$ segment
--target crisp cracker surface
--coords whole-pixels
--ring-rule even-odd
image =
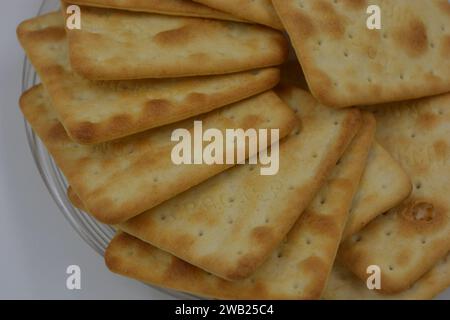
[[[203,296],[227,299],[316,299],[320,298],[333,263],[350,205],[359,183],[373,139],[375,130],[375,121],[371,115],[365,113],[363,126],[344,154],[339,164],[329,174],[325,183],[305,212],[290,231],[285,239],[264,263],[249,278],[231,282],[225,281],[131,236],[123,233],[116,236],[109,245],[105,255],[106,264],[114,272],[150,283]],[[297,111],[304,106],[302,98],[294,106]],[[222,251],[227,249],[222,245]],[[290,97],[291,103],[295,100]],[[167,220],[172,220],[168,215]],[[300,97],[298,92],[296,98]]]
[[[354,235],[342,244],[339,256],[341,261],[351,270],[362,279],[366,279],[366,268],[370,265],[378,265],[382,272],[382,290],[392,293],[406,290],[446,255],[450,248],[450,168],[450,93],[445,95],[376,107],[376,117],[378,124],[377,139],[400,164],[411,178],[413,185],[413,192],[404,202],[376,219],[360,232]]]
[[[236,21],[242,20],[231,15],[197,3],[189,0],[69,0],[70,4],[76,4],[90,6],[128,10],[163,14],[179,16],[184,16],[206,18]]]
[[[167,78],[231,73],[282,64],[287,57],[287,41],[281,32],[261,26],[235,22],[171,16],[87,7],[82,7],[83,17],[83,26],[81,30],[68,30],[69,48],[72,67],[83,76],[92,80],[116,80],[150,78]]]
[[[194,0],[194,1],[219,10],[230,13],[235,16],[249,21],[253,21],[273,28],[282,30],[283,26],[272,4],[271,0],[225,0],[227,1],[219,0]]]
[[[352,205],[343,236],[344,239],[356,233],[365,227],[371,221],[381,214],[396,206],[408,197],[411,191],[412,185],[409,177],[399,163],[376,141],[370,153],[365,171],[362,178],[360,186]]]
[[[279,70],[272,68],[243,72],[235,74],[174,79],[158,79],[114,81],[92,81],[85,79],[74,72],[70,66],[63,20],[59,13],[52,13],[23,22],[18,28],[18,36],[29,57],[37,70],[49,94],[55,111],[70,137],[78,143],[89,144],[104,142],[192,117],[244,99],[267,90],[274,86],[279,81]]]
[[[280,139],[288,134],[296,123],[296,118],[291,110],[272,92],[268,92],[201,116],[111,142],[88,146],[77,144],[69,138],[51,107],[45,91],[42,86],[37,86],[24,93],[20,101],[21,109],[35,131],[42,140],[75,191],[80,197],[89,212],[99,220],[106,223],[114,224],[122,222],[188,189],[233,165],[174,165],[171,159],[172,148],[178,143],[170,141],[172,133],[175,129],[184,128],[190,130],[192,136],[194,120],[203,121],[203,129],[216,128],[224,134],[225,129],[280,129]],[[246,149],[246,154],[251,156]],[[233,149],[227,148],[227,152]]]
[[[217,176],[165,203],[120,225],[121,230],[166,251],[188,262],[220,277],[231,280],[243,279],[252,274],[268,257],[279,244],[311,201],[355,134],[360,124],[360,111],[337,112],[321,106],[306,92],[290,87],[281,92],[283,98],[289,105],[294,107],[303,122],[301,130],[295,130],[287,140],[281,144],[279,153],[280,163],[279,172],[272,176],[262,176],[259,169],[260,165],[254,166],[249,165],[239,166]]]
[[[382,103],[424,97],[450,91],[450,3],[446,0],[376,0],[372,1],[332,0],[273,0],[274,5],[288,32],[313,94],[323,104],[336,107]],[[366,25],[368,5],[378,5],[382,12],[382,30],[369,30]]]
[[[337,262],[333,269],[323,296],[324,299],[345,300],[421,300],[432,299],[445,290],[450,286],[450,257],[447,253],[447,256],[439,261],[434,267],[408,289],[396,294],[385,294],[379,291],[369,290],[363,282],[340,264]]]

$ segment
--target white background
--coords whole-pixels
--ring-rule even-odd
[[[0,16],[0,150],[0,299],[163,299],[168,297],[140,283],[111,274],[104,265],[103,259],[86,244],[79,237],[72,229],[51,199],[38,173],[27,145],[22,116],[17,105],[17,101],[20,94],[22,62],[24,54],[16,39],[15,30],[19,22],[36,14],[41,0],[15,0],[3,1]],[[65,286],[67,265],[78,264],[82,272],[82,291],[68,291]],[[445,298],[450,298],[448,290]]]

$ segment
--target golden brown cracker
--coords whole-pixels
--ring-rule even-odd
[[[273,28],[282,30],[283,26],[270,0],[225,0],[227,1],[219,0],[194,0],[194,1],[219,10],[230,13],[235,16],[249,21],[253,21]]]
[[[349,0],[273,0],[274,5],[289,35],[303,69],[312,93],[323,104],[336,107],[373,104],[417,98],[434,95],[450,91],[450,14],[450,3],[446,0],[396,0],[353,1]],[[381,10],[382,23],[381,30],[370,30],[365,23],[369,16],[366,11],[370,5],[377,5]]]
[[[295,109],[302,120],[302,129],[294,131],[289,138],[280,145],[279,157],[280,161],[279,171],[276,175],[262,176],[258,166],[240,166],[215,177],[169,201],[120,225],[122,230],[207,271],[226,279],[235,280],[247,277],[268,258],[313,198],[358,129],[360,122],[360,113],[356,110],[341,112],[320,106],[307,92],[291,87],[279,92],[285,102]]]
[[[90,7],[82,7],[83,25],[80,30],[67,30],[71,64],[75,71],[90,80],[117,80],[151,78],[165,78],[225,74],[278,65],[284,62],[287,57],[287,41],[281,32],[261,26],[243,23],[132,12]]]
[[[365,227],[371,221],[381,214],[385,212],[399,204],[409,196],[412,188],[411,180],[399,163],[377,142],[375,142],[369,155],[367,165],[358,191],[353,202],[344,232],[344,239],[356,233]]]
[[[249,278],[231,282],[225,281],[187,263],[167,253],[124,233],[117,235],[109,245],[105,255],[106,264],[114,272],[153,284],[203,296],[226,299],[318,299],[323,291],[335,257],[352,199],[358,185],[375,132],[375,122],[372,116],[365,114],[363,126],[317,195],[311,204],[289,232],[286,238],[263,264]],[[170,216],[165,218],[171,220]]]
[[[364,282],[363,282],[338,262],[333,269],[323,296],[324,299],[343,300],[419,300],[432,299],[445,290],[450,286],[450,258],[447,253],[447,256],[438,262],[434,267],[415,283],[410,288],[396,294],[385,294],[377,290],[369,290]]]
[[[154,13],[178,16],[183,16],[215,19],[237,21],[243,21],[240,19],[224,12],[199,4],[189,0],[110,0],[70,0],[71,4],[120,9],[125,10]]]
[[[80,197],[89,212],[99,220],[106,223],[114,224],[122,222],[153,207],[178,194],[231,167],[232,164],[202,165],[175,165],[171,158],[172,150],[177,143],[171,139],[174,130],[184,128],[193,133],[194,120],[202,121],[203,129],[216,128],[224,135],[225,129],[279,129],[280,139],[290,133],[297,121],[293,113],[273,92],[268,92],[201,116],[111,142],[88,146],[78,144],[70,140],[52,108],[42,86],[37,86],[24,93],[20,101],[21,109],[35,131],[42,140],[75,191]],[[231,145],[224,150],[225,154],[231,151],[245,151],[247,156],[251,156],[250,151],[242,146],[235,148]]]
[[[18,28],[18,36],[30,59],[37,70],[49,94],[54,109],[70,137],[75,141],[82,144],[90,144],[108,141],[192,117],[244,99],[267,90],[275,85],[279,78],[279,70],[272,68],[250,71],[227,75],[171,79],[159,79],[112,81],[90,81],[73,72],[69,62],[67,44],[62,16],[58,13],[53,13],[24,21]]]
[[[450,201],[448,196],[450,192],[450,135],[450,94],[376,107],[376,117],[378,124],[377,139],[402,166],[413,182],[413,190],[410,196],[402,203],[370,223],[362,230],[343,243],[339,256],[341,261],[361,279],[366,279],[366,268],[370,265],[378,265],[382,272],[382,290],[389,293],[394,293],[406,290],[446,255],[450,248]]]

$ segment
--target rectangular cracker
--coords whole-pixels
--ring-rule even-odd
[[[288,48],[287,41],[282,33],[262,26],[236,22],[180,17],[88,7],[81,7],[83,23],[81,30],[67,30],[69,42],[69,49],[72,67],[80,74],[91,80],[117,80],[151,78],[165,78],[225,74],[278,65],[286,60]]]
[[[378,142],[375,142],[369,153],[367,163],[356,194],[353,200],[348,216],[342,238],[345,239],[361,230],[376,217],[392,208],[401,202],[410,194],[411,188],[411,183],[409,178],[400,166]],[[74,206],[85,211],[79,198],[74,192],[72,188],[68,188],[67,195]]]
[[[450,256],[448,253],[447,256],[439,261],[435,266],[414,284],[411,288],[396,294],[387,294],[374,290],[369,290],[366,285],[362,281],[340,264],[337,262],[333,269],[323,296],[324,299],[343,300],[421,300],[432,299],[445,290],[450,286]]]
[[[114,272],[154,284],[203,296],[227,299],[318,299],[321,295],[332,267],[352,200],[358,186],[375,133],[375,119],[367,112],[364,116],[363,126],[345,153],[307,209],[289,232],[286,238],[256,272],[246,279],[230,283],[213,276],[149,245],[144,245],[137,239],[127,235],[118,235],[110,244],[105,255],[107,265]],[[79,201],[70,188],[69,197],[75,205],[79,207]],[[127,256],[128,252],[134,252],[133,256]],[[171,273],[174,277],[165,277]]]
[[[370,265],[378,265],[382,272],[382,290],[389,293],[403,291],[407,289],[446,255],[450,248],[450,108],[450,94],[412,101],[377,106],[376,118],[378,123],[377,139],[400,164],[411,178],[413,185],[413,191],[407,200],[372,222],[364,229],[343,243],[339,256],[341,261],[361,279],[367,279],[366,268]]]
[[[411,182],[409,177],[397,161],[376,141],[369,155],[366,168],[362,178],[360,186],[352,205],[343,236],[344,239],[356,233],[365,227],[371,221],[381,214],[398,205],[409,196],[412,188]]]
[[[397,161],[377,142],[375,142],[370,152],[366,167],[357,193],[354,199],[347,221],[343,236],[344,239],[357,232],[379,215],[394,207],[407,197],[411,190],[411,182],[409,177]],[[305,90],[309,90],[301,68],[297,61],[290,60],[282,65],[280,69],[281,73],[281,85],[295,85]]]
[[[338,112],[321,106],[306,92],[289,87],[284,91],[280,91],[282,98],[299,114],[303,121],[301,130],[295,130],[288,139],[281,144],[279,154],[280,164],[278,174],[271,176],[260,176],[259,165],[239,166],[213,178],[162,204],[120,225],[121,230],[172,254],[219,277],[231,280],[243,279],[253,273],[257,267],[263,263],[283,239],[300,215],[311,201],[355,134],[360,124],[360,113],[357,109],[346,112]]]
[[[417,98],[434,95],[450,91],[450,24],[450,3],[446,0],[396,0],[353,1],[349,0],[336,1],[332,0],[273,0],[274,5],[290,37],[304,71],[312,93],[323,104],[336,107],[373,104]],[[382,24],[381,30],[369,30],[365,24],[370,15],[365,13],[369,5],[378,5],[381,10]]]
[[[183,127],[193,133],[194,120],[203,121],[203,131],[213,127],[225,134],[225,129],[280,129],[280,138],[288,135],[297,122],[295,115],[280,99],[275,93],[270,91],[199,117],[152,130],[111,142],[90,146],[80,145],[70,140],[51,107],[42,86],[37,86],[26,92],[21,98],[20,105],[25,116],[35,131],[42,140],[71,185],[79,196],[90,213],[103,223],[118,224],[190,188],[232,166],[233,165],[175,165],[171,159],[172,148],[178,143],[171,141],[172,132]],[[232,146],[228,146],[223,154],[233,150]],[[245,153],[249,155],[248,148]]]
[[[128,234],[120,233],[112,240],[105,253],[105,261],[111,271],[149,283],[203,296],[226,299],[319,299],[325,286],[327,277],[331,270],[349,209],[365,166],[366,159],[372,143],[375,130],[375,120],[366,113],[364,125],[343,156],[339,165],[335,167],[326,182],[307,209],[289,232],[286,238],[263,264],[248,278],[231,282],[226,281],[191,265],[176,257],[141,241]],[[221,246],[222,254],[227,255],[226,246]],[[172,219],[166,216],[167,221]]]
[[[219,10],[230,13],[245,20],[256,22],[276,29],[283,30],[283,26],[270,0],[197,0],[194,1]]]
[[[125,10],[154,13],[179,16],[183,16],[216,19],[222,20],[241,21],[243,20],[226,13],[194,2],[189,0],[70,0],[71,4],[120,9]]]
[[[244,99],[267,90],[274,86],[279,81],[279,70],[270,68],[225,75],[172,79],[158,79],[114,81],[90,81],[73,72],[69,62],[68,52],[63,20],[60,13],[52,13],[23,22],[18,28],[18,36],[30,59],[37,70],[49,94],[53,107],[69,136],[76,142],[83,144],[90,144],[108,141],[192,117]]]

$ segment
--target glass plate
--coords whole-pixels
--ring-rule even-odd
[[[115,233],[113,228],[97,221],[89,215],[78,209],[73,206],[67,196],[68,183],[41,141],[35,134],[25,119],[25,126],[28,143],[41,176],[52,197],[65,217],[74,229],[81,237],[85,241],[98,253],[103,256],[106,248]],[[40,82],[37,74],[27,57],[25,57],[23,66],[22,87],[23,92]],[[53,11],[59,8],[59,0],[44,0],[39,10],[38,15]],[[196,297],[182,293],[177,292],[152,286],[154,289],[169,295],[175,298],[188,299],[195,299]]]
[[[68,221],[74,229],[81,237],[85,241],[97,252],[103,256],[106,248],[115,233],[114,229],[97,221],[87,214],[73,206],[68,199],[66,194],[68,185],[67,181],[56,165],[43,144],[40,140],[34,133],[28,123],[25,120],[25,127],[29,146],[33,155],[35,162],[45,184],[54,200]],[[29,60],[25,57],[23,66],[22,87],[23,92],[40,82],[36,73]],[[41,14],[56,10],[59,6],[59,0],[43,0],[38,14]],[[175,298],[186,299],[199,299],[198,297],[166,289],[151,286],[152,288]],[[448,290],[439,297],[446,299],[450,294]]]

